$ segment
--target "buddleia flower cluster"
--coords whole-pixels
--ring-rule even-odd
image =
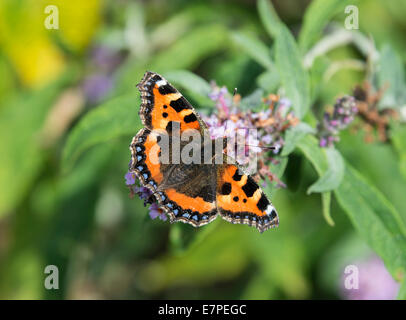
[[[330,147],[334,145],[334,143],[339,141],[339,134],[341,130],[345,129],[353,122],[354,118],[358,111],[355,98],[351,96],[345,96],[338,99],[337,100],[332,111],[324,113],[323,120],[318,124],[317,129],[318,134],[319,138],[319,147]]]
[[[270,181],[276,181],[277,186],[281,187],[285,186],[278,177],[273,174],[270,169],[270,165],[279,163],[275,156],[279,153],[284,144],[284,132],[289,128],[296,125],[299,121],[294,115],[291,109],[291,104],[290,100],[271,94],[259,100],[256,106],[251,103],[251,107],[255,108],[255,111],[244,106],[244,102],[239,94],[232,95],[225,87],[219,87],[215,82],[211,82],[212,90],[208,97],[215,102],[215,108],[213,113],[207,116],[203,116],[203,119],[208,126],[210,134],[212,139],[225,138],[233,139],[236,131],[243,132],[243,136],[245,140],[245,157],[239,157],[235,160],[242,166],[248,166],[255,161],[256,172],[252,172],[256,181],[262,180],[264,186],[266,178]]]

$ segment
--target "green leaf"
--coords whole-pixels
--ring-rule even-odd
[[[261,108],[263,103],[262,99],[263,95],[263,90],[261,89],[256,89],[254,92],[247,96],[246,96],[242,99],[241,99],[239,107],[243,110],[257,110]]]
[[[305,13],[301,30],[299,36],[299,46],[302,52],[305,52],[312,46],[323,31],[324,28],[331,18],[339,12],[344,12],[344,9],[348,1],[344,0],[313,0],[310,4]]]
[[[258,86],[259,86],[267,92],[276,92],[280,84],[280,78],[279,74],[276,69],[275,71],[269,72],[270,71],[265,72],[258,76],[257,81]]]
[[[392,144],[398,154],[399,160],[399,167],[400,171],[405,179],[406,179],[406,127],[405,125],[393,122],[391,125],[390,135],[391,135]]]
[[[307,135],[302,139],[298,142],[297,146],[303,153],[307,159],[311,162],[320,177],[328,168],[328,163],[325,154],[322,150],[318,145],[317,139],[313,136]]]
[[[328,168],[323,175],[321,175],[319,179],[312,185],[308,189],[307,193],[309,194],[313,192],[318,192],[320,193],[330,191],[336,189],[340,184],[343,178],[344,172],[344,161],[340,153],[336,149],[332,148],[328,148],[320,151],[325,153],[327,161]]]
[[[300,122],[299,124],[287,130],[285,136],[285,143],[281,154],[282,156],[286,156],[290,154],[295,148],[298,142],[306,135],[311,133],[315,133],[315,129],[311,127],[311,126],[304,122]]]
[[[172,82],[194,93],[202,96],[207,97],[211,91],[211,86],[206,80],[191,72],[186,70],[177,70],[164,73],[165,78],[170,82]]]
[[[406,279],[403,279],[403,281],[401,283],[397,297],[398,300],[406,300]]]
[[[321,193],[331,191],[337,188],[343,180],[344,170],[344,161],[339,151],[333,148],[319,148],[317,140],[314,136],[307,135],[299,141],[297,145],[298,147],[312,164],[320,177],[314,184],[310,186],[307,192],[309,194],[313,192],[319,192]]]
[[[71,81],[72,74],[63,77],[54,83],[34,92],[22,92],[6,101],[0,108],[0,147],[2,155],[0,158],[0,216],[12,210],[17,203],[21,200],[30,189],[42,166],[46,153],[41,138],[43,126],[48,113],[59,94],[65,85]]]
[[[128,94],[115,98],[92,110],[82,118],[78,124],[73,128],[68,137],[63,151],[62,164],[62,168],[65,172],[72,168],[75,162],[82,153],[87,149],[97,144],[105,142],[124,135],[135,135],[137,131],[142,127],[137,113],[140,102],[138,91],[134,89],[134,91]]]
[[[189,97],[193,98],[196,102],[198,106],[210,107],[214,107],[215,103],[209,98],[209,94],[211,91],[211,86],[206,80],[191,72],[186,70],[176,70],[174,71],[170,71],[163,74],[166,79],[174,85],[175,85],[179,91],[181,89],[178,86],[186,89],[189,93]]]
[[[269,70],[274,70],[274,65],[272,61],[271,56],[270,49],[263,43],[258,39],[252,35],[248,35],[238,32],[233,32],[232,37],[233,41],[242,49],[253,59],[265,68]]]
[[[293,108],[297,117],[302,118],[308,111],[310,103],[310,95],[308,74],[304,69],[302,63],[302,59],[296,44],[295,40],[289,30],[285,27],[281,27],[276,39],[275,54],[275,60],[277,68],[281,77],[283,87],[285,88],[286,96],[291,100]]]
[[[269,35],[272,37],[276,37],[279,32],[279,28],[281,27],[282,23],[275,10],[270,0],[261,0],[257,1],[257,7],[258,11],[261,21]]]
[[[270,170],[274,175],[280,179],[282,179],[282,177],[284,173],[288,163],[289,157],[274,156],[277,161],[277,163],[271,163],[270,166]],[[266,190],[268,195],[273,195],[279,188],[276,181],[273,181],[273,182],[269,184]]]
[[[395,280],[400,281],[406,276],[405,272],[406,268],[406,228],[399,214],[389,201],[377,190],[364,179],[359,172],[354,169],[347,163],[345,167],[345,172],[343,180],[339,187],[334,192],[336,197],[340,205],[348,215],[353,225],[368,244],[382,259]]]
[[[157,72],[162,74],[170,70],[186,69],[190,69],[197,66],[204,59],[229,47],[229,36],[227,30],[221,25],[211,24],[209,25],[203,25],[192,29],[181,38],[177,40],[174,44],[157,54],[152,56],[152,60],[142,61],[138,59],[131,60],[120,68],[116,94],[119,93],[123,94],[134,88],[134,86],[142,77],[146,70]]]
[[[327,192],[323,192],[321,195],[322,197],[322,201],[323,215],[325,219],[330,226],[334,226],[335,224],[331,216],[331,210],[330,212],[331,204],[331,191]]]
[[[404,93],[406,89],[404,70],[403,64],[397,53],[393,50],[391,46],[387,44],[382,48],[379,63],[379,70],[377,75],[378,85],[381,88],[385,88],[384,94],[379,103],[379,109],[392,108],[398,108],[406,103],[405,95]]]

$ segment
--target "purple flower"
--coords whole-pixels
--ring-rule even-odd
[[[156,203],[152,203],[149,208],[149,214],[151,218],[151,219],[155,219],[161,215],[161,210],[160,210],[158,205]]]
[[[130,172],[127,172],[124,177],[125,177],[126,182],[125,182],[127,186],[130,186],[135,184],[135,174]]]
[[[344,299],[355,300],[388,300],[395,299],[400,285],[394,280],[386,269],[382,260],[378,256],[373,256],[353,264],[358,268],[358,289],[352,288],[345,288],[345,280],[348,274],[343,274],[343,278],[341,282],[343,284],[340,289],[340,294]]]
[[[163,221],[167,221],[167,217],[163,210],[159,208],[158,203],[154,202],[156,198],[152,197],[152,192],[149,188],[141,186],[135,186],[135,174],[131,172],[127,172],[125,175],[126,185],[130,187],[130,198],[136,193],[140,198],[144,200],[144,207],[149,203],[151,204],[149,208],[149,214],[152,220],[158,217]]]
[[[331,120],[330,123],[331,126],[336,127],[339,125],[339,121],[337,120]]]
[[[165,221],[167,220],[167,216],[166,215],[163,211],[164,210],[160,209],[157,203],[152,203],[149,208],[149,214],[151,219],[155,219],[158,217],[161,219],[159,220]]]
[[[167,221],[167,215],[163,212],[162,212],[159,217],[162,221]]]
[[[151,190],[145,187],[141,187],[143,186],[139,187],[134,187],[134,192],[138,194],[141,199],[148,200],[152,194]]]
[[[284,107],[289,108],[291,105],[291,101],[287,98],[281,98],[279,101],[279,105],[277,106],[282,107]]]
[[[269,145],[272,141],[272,136],[269,134],[265,134],[267,135],[262,136],[261,140],[265,145]]]
[[[119,52],[111,48],[104,46],[99,46],[92,49],[90,58],[95,66],[98,70],[102,69],[109,73],[113,71],[120,63],[122,61],[122,57],[119,53]]]
[[[327,139],[323,137],[321,137],[319,142],[319,146],[324,148],[325,147],[327,146]]]
[[[318,127],[319,145],[321,147],[328,147],[332,146],[335,142],[339,141],[339,132],[347,127],[354,119],[357,109],[354,97],[350,96],[345,96],[337,100],[332,113],[325,112],[323,116],[323,121],[318,124],[317,129]]]
[[[274,147],[273,153],[276,154],[278,154],[282,146],[280,145],[282,144],[276,143],[272,146]]]
[[[86,96],[89,102],[94,103],[100,102],[109,92],[113,86],[113,81],[111,77],[103,74],[95,74],[87,77],[83,84],[83,89]]]

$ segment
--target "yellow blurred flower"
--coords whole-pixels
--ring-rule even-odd
[[[58,6],[59,12],[59,26],[62,40],[74,51],[81,51],[86,47],[97,29],[101,21],[102,0],[61,0],[45,1],[42,2]]]
[[[14,67],[23,85],[30,87],[39,87],[56,78],[66,68],[66,58],[62,51],[52,39],[58,38],[69,47],[72,51],[79,52],[86,48],[100,22],[101,0],[89,0],[85,1],[75,0],[44,0],[40,1],[30,0],[15,1],[11,0],[3,0],[0,4],[0,48]],[[51,13],[46,13],[45,9],[49,4],[58,7],[59,21],[59,29],[46,29],[44,22]]]

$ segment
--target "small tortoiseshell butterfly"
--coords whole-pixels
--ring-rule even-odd
[[[207,224],[215,219],[219,214],[224,219],[232,223],[248,224],[257,228],[260,232],[278,226],[279,221],[277,212],[261,189],[250,175],[246,174],[236,161],[229,161],[219,164],[215,162],[207,164],[164,163],[159,160],[155,162],[153,158],[161,159],[160,135],[153,132],[164,132],[170,137],[177,133],[173,130],[176,126],[181,133],[189,129],[198,130],[202,137],[209,133],[206,125],[192,106],[176,89],[161,76],[152,72],[146,72],[142,80],[137,86],[141,93],[141,105],[139,114],[144,126],[133,139],[130,146],[131,154],[131,161],[128,169],[138,177],[142,186],[146,187],[151,191],[159,206],[170,218],[171,222],[181,221],[197,227]]]

